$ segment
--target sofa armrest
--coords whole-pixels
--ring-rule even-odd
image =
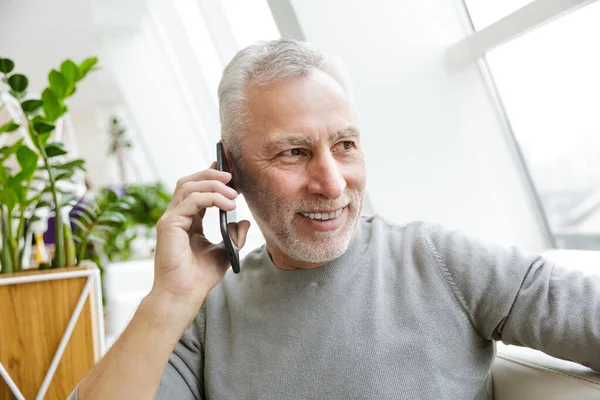
[[[563,399],[578,399],[583,400],[600,399],[600,374],[596,373],[590,369],[575,363],[554,358],[539,351],[526,348],[497,343],[497,355],[492,368],[494,388],[494,400],[542,399],[546,400]]]

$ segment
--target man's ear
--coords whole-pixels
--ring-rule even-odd
[[[225,169],[232,174],[232,180],[227,184],[235,190],[237,190],[236,179],[236,168],[234,168],[234,164],[231,155],[225,142],[222,138],[220,141],[223,144],[224,156]]]

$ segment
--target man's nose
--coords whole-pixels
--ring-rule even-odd
[[[329,150],[323,154],[315,155],[310,162],[310,173],[308,189],[311,194],[320,194],[332,199],[339,198],[346,187],[346,182],[339,165]]]

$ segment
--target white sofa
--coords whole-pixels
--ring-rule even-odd
[[[494,400],[586,400],[600,400],[600,374],[578,364],[553,358],[541,352],[516,346],[509,346],[499,343],[497,347],[497,356],[492,369],[494,388]]]
[[[494,385],[494,400],[501,400],[542,400],[582,400],[593,399],[600,400],[600,374],[578,364],[554,358],[541,352],[516,346],[508,346],[498,342],[497,347],[497,356],[492,369]],[[542,255],[558,264],[582,270],[587,274],[593,275],[600,274],[600,252],[594,251],[566,250],[547,250]]]

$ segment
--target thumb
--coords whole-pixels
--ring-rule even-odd
[[[248,231],[250,227],[250,222],[247,220],[241,220],[235,224],[237,228],[231,236],[237,247],[241,249],[245,244]]]

